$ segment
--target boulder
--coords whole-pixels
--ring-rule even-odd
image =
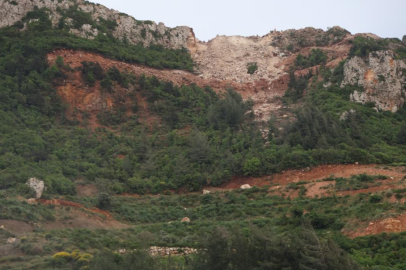
[[[35,198],[29,198],[31,199],[27,199],[27,203],[31,205],[33,205],[37,204],[37,202]]]
[[[190,222],[190,218],[186,217],[185,217],[181,220],[182,224],[184,222],[189,223]]]
[[[243,190],[252,188],[249,184],[245,184],[241,186],[241,187],[239,188]]]
[[[15,238],[8,238],[6,243],[9,244],[13,244],[18,240]]]
[[[210,194],[210,191],[208,190],[203,190],[203,194],[205,195],[206,194]]]
[[[27,185],[33,189],[36,193],[36,197],[37,199],[41,198],[42,194],[45,189],[45,186],[44,181],[36,179],[37,178],[31,178],[26,182],[26,186]]]

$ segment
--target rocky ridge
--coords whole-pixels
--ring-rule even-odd
[[[79,10],[90,14],[96,25],[84,24],[76,28],[72,25],[73,18],[67,18],[64,23],[70,28],[70,32],[76,35],[86,38],[93,39],[99,34],[107,34],[97,29],[97,27],[103,20],[115,23],[116,27],[110,32],[113,36],[121,40],[125,38],[131,43],[136,44],[141,43],[146,46],[157,44],[173,49],[179,49],[191,46],[196,42],[194,34],[191,28],[184,26],[173,28],[168,28],[162,23],[157,24],[151,21],[139,21],[130,16],[108,8],[82,0],[74,0],[76,1],[66,0],[57,1],[49,0],[20,0],[16,1],[4,0],[0,0],[0,28],[12,25],[20,21],[26,16],[28,12],[38,9],[44,8],[48,10],[49,16],[54,26],[58,25],[62,16],[61,11],[69,10],[71,7],[75,7]]]
[[[219,36],[207,42],[202,42],[196,39],[192,28],[185,26],[169,28],[162,23],[157,24],[151,21],[139,21],[123,13],[83,0],[22,0],[18,1],[0,0],[0,27],[12,25],[22,20],[27,13],[38,8],[46,8],[53,25],[60,27],[61,22],[74,34],[84,38],[93,39],[99,35],[110,34],[121,40],[126,40],[133,44],[142,44],[146,46],[157,44],[173,49],[188,48],[196,64],[196,74],[201,79],[191,79],[201,85],[208,85],[215,89],[231,87],[237,90],[245,100],[252,99],[254,106],[254,113],[258,121],[267,121],[272,116],[283,117],[281,99],[288,87],[289,78],[288,73],[298,54],[308,55],[313,48],[321,48],[328,56],[327,67],[334,68],[341,61],[347,58],[354,35],[339,27],[332,27],[326,31],[309,27],[300,30],[272,31],[263,37]],[[404,104],[404,62],[394,59],[393,53],[386,51],[371,54],[367,61],[357,57],[351,59],[346,65],[343,85],[356,84],[365,88],[365,92],[354,92],[351,96],[351,101],[364,103],[375,102],[377,109],[395,111]],[[71,8],[90,15],[94,23],[78,25],[74,23],[74,19],[66,15]],[[247,66],[254,63],[259,68],[252,74],[247,73]],[[99,27],[107,21],[113,24],[114,28]],[[375,39],[380,39],[374,34],[357,34]],[[309,69],[297,70],[297,75],[305,74]],[[31,21],[25,21],[25,28]],[[192,77],[192,73],[184,76]]]

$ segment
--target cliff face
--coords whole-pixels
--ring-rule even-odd
[[[58,25],[62,17],[62,13],[72,7],[75,7],[79,10],[90,14],[96,25],[84,24],[75,28],[72,23],[73,18],[68,18],[63,22],[70,27],[71,33],[78,35],[82,37],[91,39],[100,34],[106,34],[95,27],[105,21],[115,24],[114,29],[109,29],[109,33],[121,40],[125,38],[131,43],[135,44],[142,43],[145,47],[154,44],[159,44],[172,49],[178,49],[192,47],[196,41],[192,28],[184,26],[173,28],[168,28],[162,23],[157,24],[150,21],[138,21],[127,15],[114,10],[109,9],[101,5],[98,5],[81,0],[74,0],[76,1],[66,0],[57,1],[51,0],[20,0],[16,1],[4,0],[0,0],[0,27],[12,25],[24,18],[28,12],[32,11],[36,8],[46,8],[49,12],[49,16],[54,26]]]
[[[395,112],[405,103],[406,83],[406,64],[400,60],[395,60],[395,56],[393,52],[389,51],[378,51],[370,53],[367,59],[356,57],[351,58],[344,66],[344,79],[342,86],[350,84],[358,85],[364,87],[364,92],[355,91],[351,96],[352,101],[361,103],[374,102],[377,109],[382,110]]]

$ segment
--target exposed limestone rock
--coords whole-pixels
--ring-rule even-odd
[[[282,75],[286,74],[283,70],[283,66],[277,66],[283,57],[280,50],[278,48],[270,46],[272,39],[271,34],[263,37],[222,36],[219,36],[206,43],[199,43],[194,54],[194,59],[198,66],[198,70],[202,78],[214,78],[222,80],[231,80],[240,83],[253,82],[262,79],[272,80],[278,78]],[[258,69],[254,74],[250,75],[247,71],[247,63],[257,63]]]
[[[8,238],[6,242],[8,244],[12,244],[16,243],[17,239],[15,238]]]
[[[81,37],[93,40],[98,34],[98,30],[94,28],[90,25],[88,24],[84,24],[80,30],[78,29],[70,29],[70,33]]]
[[[241,186],[240,189],[244,190],[245,189],[251,189],[252,188],[249,184],[245,184]]]
[[[210,194],[210,191],[208,190],[203,190],[203,194],[205,195],[206,194]]]
[[[339,121],[344,121],[348,119],[348,115],[349,116],[352,114],[356,113],[356,111],[352,109],[348,110],[350,111],[346,111],[342,113],[339,119],[341,120]]]
[[[161,247],[153,246],[149,248],[148,252],[153,256],[176,256],[187,255],[195,253],[197,253],[197,249],[186,247],[181,248],[177,247]]]
[[[29,198],[31,199],[27,199],[27,203],[31,205],[33,205],[37,204],[37,202],[35,198]]]
[[[58,25],[61,15],[58,10],[65,10],[72,6],[77,5],[80,10],[91,14],[92,18],[96,23],[100,23],[100,18],[109,21],[113,21],[117,23],[117,27],[112,31],[112,35],[117,38],[123,40],[125,37],[130,43],[137,44],[141,42],[144,46],[148,46],[152,44],[159,44],[168,48],[177,49],[186,48],[195,46],[196,40],[192,29],[188,27],[184,26],[173,28],[169,28],[160,22],[158,25],[154,22],[148,21],[138,21],[127,15],[114,10],[109,9],[101,5],[97,5],[83,0],[62,0],[58,1],[50,0],[20,0],[16,1],[0,0],[0,28],[6,26],[10,26],[23,19],[27,13],[34,10],[34,7],[49,9],[49,16],[54,26]],[[70,32],[74,34],[85,38],[94,39],[99,33],[99,31],[86,24],[77,29],[71,29]],[[65,24],[72,27],[72,19],[67,17]]]
[[[36,197],[37,199],[41,198],[42,194],[45,189],[44,181],[39,180],[35,178],[31,178],[26,182],[26,186],[27,185],[31,188],[36,192]]]
[[[362,86],[365,91],[363,92],[355,91],[350,97],[353,102],[363,103],[374,102],[377,109],[382,110],[395,112],[405,103],[406,71],[406,65],[403,61],[394,59],[394,53],[390,51],[379,51],[370,53],[368,58],[364,59],[359,57],[354,57],[347,62],[344,67],[344,79],[342,85],[343,86],[351,84]]]
[[[185,217],[181,220],[182,224],[184,222],[189,223],[190,222],[190,218],[186,217]]]

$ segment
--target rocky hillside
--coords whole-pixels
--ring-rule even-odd
[[[192,29],[188,27],[184,27],[168,28],[162,23],[157,24],[151,21],[139,21],[125,14],[105,7],[101,5],[95,4],[82,0],[77,0],[73,1],[69,0],[56,1],[50,0],[22,0],[16,1],[4,0],[0,0],[0,27],[9,26],[21,21],[31,10],[45,8],[47,9],[53,26],[61,28],[68,27],[72,33],[86,38],[93,39],[100,34],[106,35],[111,34],[115,37],[121,40],[125,39],[134,44],[142,43],[145,47],[154,44],[159,44],[171,49],[178,49],[190,46],[195,42],[194,34]]]
[[[344,66],[344,80],[342,85],[355,84],[363,87],[364,92],[355,91],[351,95],[351,100],[355,102],[366,103],[371,102],[375,103],[377,109],[382,110],[395,112],[405,103],[406,85],[406,65],[404,61],[400,60],[396,60],[395,55],[392,51],[379,51],[369,53],[367,58],[355,57],[351,58]]]
[[[281,99],[289,87],[289,70],[293,67],[297,76],[317,69],[318,64],[311,66],[295,66],[295,61],[299,55],[306,57],[310,55],[312,49],[319,48],[327,57],[324,64],[332,69],[348,57],[354,38],[358,36],[379,41],[380,38],[372,34],[353,35],[341,27],[334,27],[325,31],[309,27],[301,30],[272,31],[263,37],[219,36],[207,42],[197,40],[192,29],[185,26],[169,28],[162,23],[157,24],[151,21],[139,21],[127,15],[100,5],[81,0],[70,1],[36,0],[24,0],[18,1],[0,0],[0,27],[21,23],[21,29],[26,29],[29,24],[38,20],[26,18],[27,13],[38,9],[45,8],[55,28],[64,29],[75,35],[89,39],[94,39],[100,35],[112,36],[120,40],[134,44],[142,44],[147,47],[156,43],[170,49],[188,48],[196,64],[195,73],[213,87],[228,85],[236,89],[246,100],[251,99],[254,103],[254,113],[258,121],[266,121],[272,116],[279,117],[283,116]],[[365,88],[364,92],[356,91],[351,95],[351,100],[362,103],[375,102],[377,109],[395,111],[404,104],[404,62],[395,59],[396,55],[393,51],[403,45],[397,44],[388,48],[386,52],[368,55],[369,59],[358,57],[352,58],[345,66],[345,79],[342,85],[355,84]],[[251,65],[252,71],[248,72]]]

